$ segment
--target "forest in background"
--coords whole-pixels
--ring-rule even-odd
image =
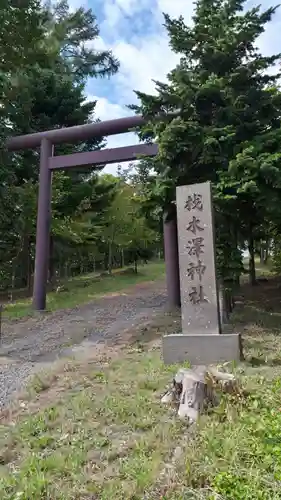
[[[242,252],[247,247],[250,255],[250,283],[255,284],[255,254],[259,253],[265,263],[271,250],[275,271],[281,271],[281,128],[280,53],[266,58],[259,51],[257,41],[274,16],[276,8],[243,10],[245,2],[241,0],[196,0],[192,26],[187,26],[182,18],[172,19],[164,14],[164,21],[172,50],[180,56],[180,62],[167,76],[167,83],[155,82],[156,92],[153,96],[137,91],[138,104],[130,107],[147,118],[148,124],[138,133],[141,139],[148,142],[158,137],[159,156],[140,161],[133,170],[113,176],[102,173],[103,166],[56,172],[53,177],[52,212],[49,269],[49,281],[51,285],[66,277],[99,270],[108,270],[155,257],[162,253],[162,217],[174,217],[175,186],[212,180],[215,209],[218,268],[221,280],[238,283],[244,270]],[[7,136],[87,123],[99,119],[95,112],[96,102],[87,102],[85,88],[88,78],[109,78],[118,71],[119,62],[110,51],[98,51],[94,49],[99,30],[94,12],[83,8],[70,11],[66,0],[44,4],[37,0],[23,0],[19,8],[17,2],[3,0],[0,9],[0,90],[1,94],[0,223],[0,292],[5,295],[9,289],[25,288],[31,292],[34,268],[39,156],[38,151],[27,151],[11,154],[4,150]],[[64,145],[56,148],[56,155],[105,148],[106,140],[90,140],[78,145]],[[177,110],[178,116],[172,120],[154,121],[155,114],[166,114]]]
[[[5,152],[4,145],[6,136],[88,123],[99,118],[95,112],[96,102],[86,101],[85,87],[88,77],[108,78],[118,70],[119,63],[111,52],[95,50],[93,41],[100,35],[94,12],[81,8],[71,12],[66,0],[42,6],[38,0],[24,0],[18,8],[17,2],[5,1],[0,8],[0,58],[1,126],[2,155],[0,166],[0,226],[0,289],[3,295],[8,289],[25,288],[31,292],[34,271],[39,151],[26,151],[13,154]],[[120,171],[117,176],[103,174],[101,168],[80,168],[54,173],[52,185],[52,218],[49,267],[49,282],[54,284],[61,279],[81,273],[110,269],[137,262],[139,258],[148,259],[161,248],[159,231],[149,227],[144,216],[141,212],[142,196],[134,182],[130,182]],[[94,150],[105,146],[105,140],[90,140],[82,144],[56,147],[56,154]]]

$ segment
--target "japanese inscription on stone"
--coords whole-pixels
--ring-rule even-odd
[[[211,194],[211,184],[207,183],[177,187],[177,210],[180,276],[181,286],[182,320],[183,333],[195,334],[200,333],[220,333],[220,324],[218,294],[216,278],[216,272],[213,227],[213,216]]]

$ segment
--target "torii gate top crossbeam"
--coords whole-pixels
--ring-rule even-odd
[[[14,151],[38,147],[41,143],[43,138],[49,140],[52,144],[56,144],[76,142],[86,140],[92,137],[100,137],[119,134],[128,132],[146,123],[146,119],[141,116],[136,115],[119,119],[105,121],[58,129],[12,137],[7,140],[6,144],[8,151]]]

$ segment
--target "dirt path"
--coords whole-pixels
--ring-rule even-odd
[[[59,357],[68,356],[105,342],[112,345],[122,340],[122,334],[133,326],[151,319],[165,308],[166,296],[164,284],[160,282],[139,284],[129,290],[107,296],[78,308],[30,318],[21,321],[4,323],[3,328],[2,342],[0,350],[0,407],[4,407],[9,401],[14,392],[23,388],[30,377],[37,371],[47,366]]]

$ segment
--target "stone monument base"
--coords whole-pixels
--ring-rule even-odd
[[[162,340],[163,358],[165,364],[169,364],[180,363],[185,361],[189,361],[191,365],[205,364],[204,365],[233,361],[239,361],[243,358],[242,351],[241,337],[240,334],[173,334],[169,335],[164,335]]]

